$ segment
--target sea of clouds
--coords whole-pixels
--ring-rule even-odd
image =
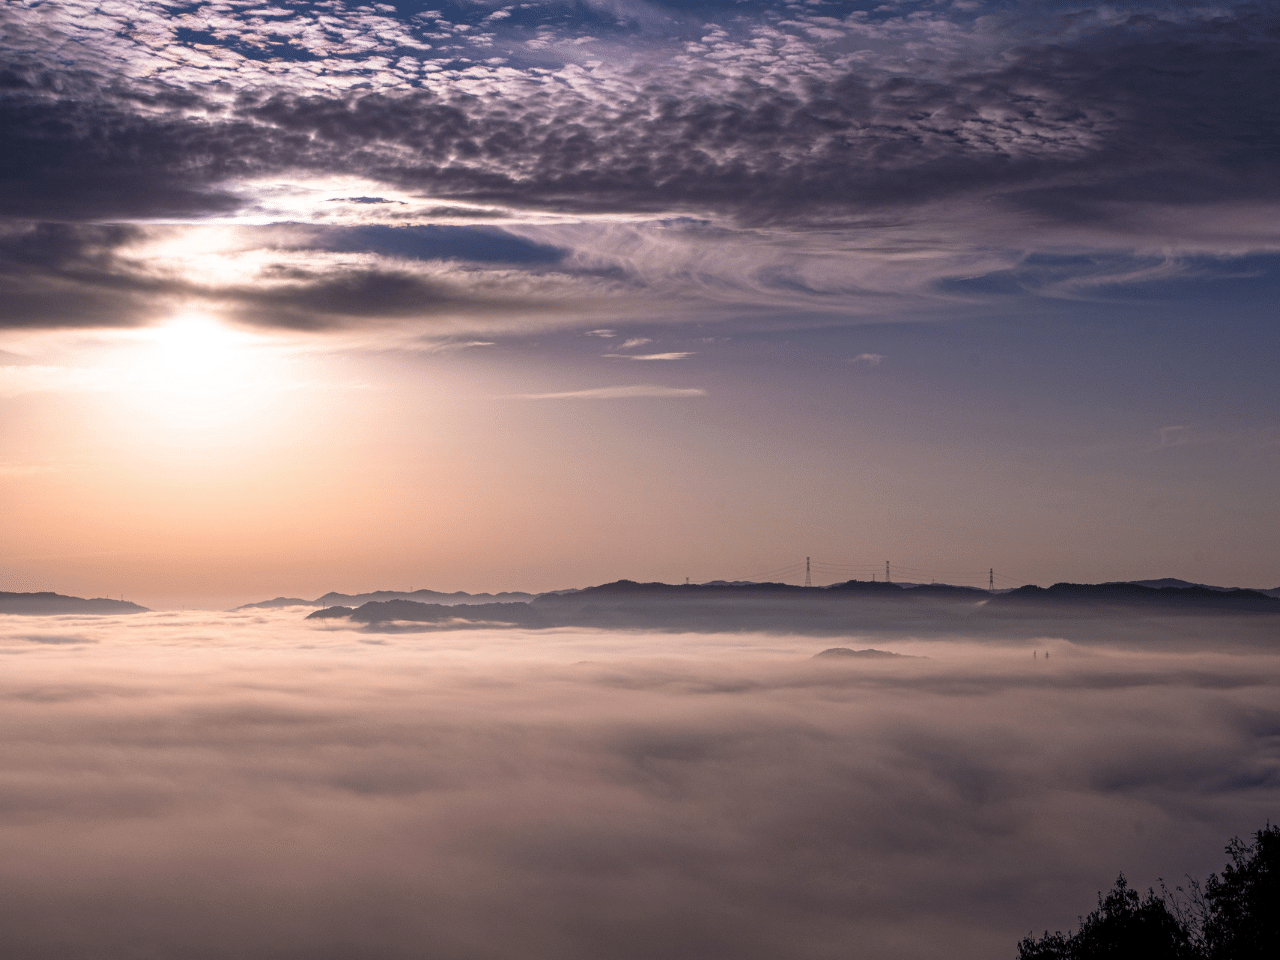
[[[0,936],[7,958],[356,958],[836,958],[1011,958],[1022,935],[1070,926],[1122,869],[1137,887],[1222,868],[1224,841],[1280,817],[1280,655],[1241,648],[1174,652],[1085,646],[1050,637],[1024,645],[848,637],[840,645],[890,649],[913,659],[812,661],[832,641],[792,636],[493,629],[374,633],[285,611],[152,613],[126,617],[0,617]]]

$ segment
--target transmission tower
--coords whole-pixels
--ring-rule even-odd
[[[891,583],[890,568],[890,562],[886,560],[885,565],[885,583]]]
[[[810,558],[806,556],[805,575],[804,587],[812,587],[811,573],[810,568]]]
[[[993,568],[989,568],[989,592],[994,593],[994,573]]]

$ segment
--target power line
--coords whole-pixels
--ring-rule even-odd
[[[766,572],[744,577],[739,577],[736,579],[754,582],[768,582],[775,577],[798,573],[801,566],[800,562],[793,562]]]
[[[879,580],[880,566],[874,563],[828,560],[806,557],[803,563],[798,561],[780,566],[767,572],[737,579],[755,582],[798,582],[802,575],[807,586],[812,586],[815,575],[820,581],[841,582],[848,580]],[[920,567],[899,563],[896,570],[899,583],[942,583],[958,585],[967,585],[992,591],[1018,587],[1033,581],[995,572],[992,565],[987,570],[927,567]],[[886,582],[892,583],[894,570],[891,561],[884,561],[883,571]]]

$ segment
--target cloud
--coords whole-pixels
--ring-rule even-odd
[[[145,325],[179,310],[199,309],[256,325],[318,330],[397,321],[434,321],[437,327],[464,316],[472,328],[484,326],[483,317],[533,317],[567,309],[600,294],[599,281],[557,269],[562,252],[489,227],[385,227],[115,226],[23,223],[0,227],[0,328],[116,327]]]
[[[585,399],[674,398],[696,397],[707,396],[707,391],[700,388],[677,388],[652,385],[632,385],[626,386],[605,387],[563,392],[519,395],[517,399],[541,400],[552,399]]]
[[[802,12],[771,4],[687,16],[638,4],[451,7],[435,18],[343,3],[266,8],[200,1],[177,13],[157,2],[132,3],[127,14],[78,0],[6,6],[0,129],[7,147],[0,178],[0,210],[12,235],[31,228],[77,232],[88,247],[97,224],[168,221],[339,224],[355,232],[312,233],[316,267],[297,284],[279,283],[257,302],[245,287],[209,291],[192,275],[160,283],[163,265],[106,258],[76,266],[43,247],[43,261],[5,276],[6,326],[138,324],[170,295],[223,297],[255,322],[309,330],[440,317],[479,325],[529,299],[537,325],[593,326],[649,314],[683,320],[751,314],[901,315],[1008,297],[1096,297],[1103,286],[1132,288],[1187,273],[1196,254],[1231,257],[1279,248],[1276,107],[1268,93],[1280,80],[1280,56],[1271,4],[1197,10],[1171,4],[1010,17],[997,6],[890,4],[873,11]],[[407,273],[404,260],[488,267],[432,277]],[[366,252],[365,264],[324,262],[324,253]],[[458,231],[474,217],[496,224],[488,234]]]
[[[1222,841],[1261,824],[1279,796],[1274,753],[1280,662],[1274,655],[1089,648],[1044,638],[1053,660],[1027,658],[1030,648],[852,638],[850,642],[928,658],[830,664],[809,659],[830,642],[778,635],[492,630],[391,636],[372,646],[356,631],[304,622],[291,613],[145,614],[124,618],[0,618],[4,823],[10,855],[0,867],[0,886],[10,907],[6,955],[33,960],[79,952],[263,958],[276,955],[458,958],[521,955],[534,943],[560,958],[646,957],[694,948],[700,957],[829,959],[857,950],[889,960],[935,955],[939,942],[958,960],[1006,955],[1028,930],[1067,928],[1122,868],[1134,886],[1222,867]]]
[[[425,353],[447,353],[480,347],[495,346],[495,341],[469,340],[471,341],[427,341],[416,346],[418,350]]]
[[[566,210],[663,211],[718,209],[749,220],[832,221],[983,192],[1010,212],[1025,209],[1067,220],[1110,218],[1108,202],[1149,204],[1157,199],[1141,186],[1156,168],[1166,180],[1159,199],[1207,200],[1205,174],[1217,181],[1211,197],[1220,202],[1239,189],[1231,170],[1258,149],[1246,132],[1269,115],[1267,101],[1246,91],[1264,90],[1276,69],[1273,55],[1241,61],[1242,49],[1271,54],[1267,41],[1242,37],[1238,24],[1164,22],[1153,31],[1102,25],[1056,51],[1018,34],[988,35],[978,47],[1003,44],[1002,59],[965,49],[959,77],[902,74],[884,54],[869,61],[844,61],[817,38],[768,28],[673,57],[658,88],[627,83],[619,71],[564,66],[565,91],[549,95],[542,77],[526,72],[468,68],[445,84],[398,94],[361,88],[289,93],[287,85],[199,128],[136,119],[115,136],[135,171],[134,155],[158,155],[190,138],[243,140],[245,171],[279,169],[278,150],[297,150],[294,162],[316,170],[355,169],[384,182],[455,198]],[[882,24],[892,35],[945,51],[952,22],[936,15],[923,22]],[[756,41],[806,50],[781,77],[758,63]],[[1168,73],[1156,89],[1141,77],[1183,61],[1190,40],[1200,68],[1195,84]],[[1242,90],[1226,118],[1218,106],[1226,84]],[[1200,119],[1209,120],[1217,155],[1209,154]],[[223,172],[212,166],[195,174],[218,179]],[[809,84],[812,92],[797,95],[795,81]]]
[[[1184,425],[1171,425],[1155,429],[1155,443],[1145,442],[1139,446],[1148,452],[1166,452],[1177,451],[1190,456],[1228,458],[1233,461],[1250,460],[1260,457],[1269,458],[1276,454],[1278,441],[1276,429],[1271,427],[1238,429],[1230,431],[1212,430]]]
[[[863,364],[870,366],[879,366],[885,359],[884,355],[872,353],[864,353],[852,358],[850,362]]]
[[[643,354],[606,354],[602,356],[613,358],[619,358],[640,361],[657,361],[680,360],[688,359],[689,357],[694,356],[694,352],[665,352],[667,353]]]

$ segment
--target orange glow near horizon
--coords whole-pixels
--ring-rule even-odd
[[[65,331],[4,341],[15,360],[0,366],[0,500],[4,506],[0,588],[128,598],[151,607],[228,606],[278,595],[316,597],[332,589],[551,590],[613,580],[752,579],[798,555],[840,561],[870,557],[944,570],[987,570],[1032,581],[1119,579],[1156,572],[1209,582],[1228,542],[1240,560],[1220,576],[1249,587],[1274,585],[1258,558],[1269,545],[1254,520],[1193,513],[1178,527],[1158,524],[1171,458],[1212,454],[1207,444],[1133,453],[1131,470],[1035,448],[1016,435],[997,441],[949,420],[945,438],[915,412],[840,418],[831,411],[858,398],[868,378],[832,362],[824,388],[828,415],[790,385],[790,370],[721,373],[702,361],[644,376],[650,383],[702,389],[695,397],[617,396],[591,390],[640,380],[613,360],[544,358],[539,366],[503,347],[449,351],[372,349],[335,332],[323,337],[235,326],[212,313],[174,311],[152,327],[112,332]],[[1204,555],[1179,559],[1179,538],[1191,535]],[[991,495],[993,457],[1006,473]],[[1145,524],[1158,532],[1139,542],[1133,531]]]

